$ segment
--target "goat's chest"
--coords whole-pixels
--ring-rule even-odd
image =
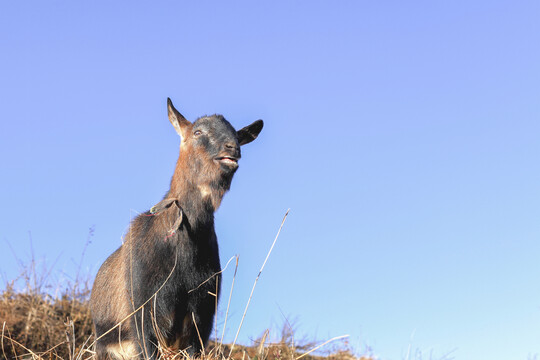
[[[202,282],[206,280],[220,270],[219,256],[216,236],[212,233],[188,237],[180,237],[176,251],[177,255],[178,273],[179,277],[189,286],[197,286]]]
[[[188,233],[185,229],[181,229],[177,234],[165,240],[157,236],[151,244],[147,243],[140,246],[135,246],[133,260],[133,273],[128,270],[126,276],[129,284],[133,277],[137,288],[141,289],[142,300],[149,297],[163,285],[160,291],[163,298],[174,299],[183,299],[199,293],[215,292],[216,286],[219,276],[220,267],[219,254],[215,232],[212,227],[209,231]]]

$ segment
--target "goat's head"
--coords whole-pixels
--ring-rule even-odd
[[[221,184],[228,188],[232,176],[238,167],[238,161],[241,156],[240,146],[244,145],[256,139],[263,127],[263,120],[258,120],[238,131],[221,115],[203,116],[192,123],[184,118],[173,106],[172,101],[168,98],[168,115],[171,123],[182,138],[181,142],[179,162],[182,167],[182,171],[187,171],[191,174],[192,180],[205,184],[213,183],[215,185]]]

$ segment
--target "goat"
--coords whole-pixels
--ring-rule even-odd
[[[204,116],[191,123],[182,116],[168,99],[168,118],[181,138],[180,152],[169,190],[161,201],[151,209],[133,220],[123,243],[101,266],[96,276],[91,295],[91,309],[96,339],[96,359],[154,359],[158,357],[158,343],[172,353],[185,351],[190,355],[198,355],[206,344],[211,332],[220,286],[220,264],[217,240],[214,227],[214,213],[218,208],[225,193],[229,189],[241,155],[240,147],[256,139],[263,127],[263,120],[258,120],[238,131],[221,115]]]

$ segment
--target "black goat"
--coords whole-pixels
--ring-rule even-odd
[[[97,360],[142,358],[153,359],[158,357],[158,343],[169,352],[177,353],[182,350],[194,356],[201,352],[201,340],[205,345],[211,332],[220,283],[220,265],[217,240],[214,227],[214,214],[230,185],[241,155],[240,146],[253,141],[263,128],[263,120],[258,120],[237,132],[222,115],[205,116],[192,123],[182,116],[168,99],[168,118],[181,138],[180,153],[169,190],[162,201],[150,210],[134,219],[122,245],[103,263],[96,276],[91,296],[91,308],[97,340],[96,345]]]

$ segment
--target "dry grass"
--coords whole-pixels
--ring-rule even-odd
[[[56,297],[27,289],[21,292],[14,291],[13,284],[9,284],[0,295],[0,325],[2,329],[0,336],[0,357],[6,359],[59,359],[64,360],[93,359],[93,352],[89,346],[93,340],[91,320],[88,301],[89,291],[85,286],[79,290],[68,289],[60,296]],[[356,357],[345,341],[336,342],[331,350],[324,355],[319,352],[316,356],[312,353],[302,356],[318,346],[316,342],[305,342],[295,343],[293,331],[287,325],[282,332],[280,341],[272,343],[268,342],[268,331],[250,346],[235,345],[231,355],[232,344],[222,344],[218,342],[212,342],[207,346],[205,358],[212,360],[225,360],[229,359],[242,360],[280,360],[284,359],[295,360],[300,357],[306,360],[373,360],[371,356]],[[161,359],[184,359],[183,354],[168,354],[164,350]]]
[[[51,295],[50,289],[59,289],[46,282],[51,270],[44,269],[36,271],[36,262],[33,256],[30,264],[24,267],[20,277],[6,284],[5,288],[0,294],[0,358],[21,360],[31,359],[42,360],[90,360],[94,358],[93,345],[95,339],[92,333],[92,323],[89,304],[90,290],[89,281],[80,279],[80,267],[74,280],[55,296]],[[209,343],[202,358],[208,360],[375,360],[371,354],[357,356],[348,344],[345,337],[338,337],[324,342],[308,341],[295,339],[295,332],[287,320],[281,334],[281,338],[273,343],[269,341],[268,330],[250,346],[236,344],[242,322],[237,331],[233,344],[223,344],[223,333],[220,341],[216,331],[216,340]],[[166,349],[160,348],[160,360],[190,359],[186,353],[169,353]],[[243,322],[258,279],[279,235],[279,231],[256,279],[249,299],[242,317]],[[16,285],[22,282],[25,286],[23,290],[16,290]],[[89,237],[85,247],[89,244],[94,229],[90,229]],[[280,231],[287,216],[286,214],[280,226]],[[228,310],[224,318],[226,323]]]
[[[87,294],[82,293],[80,297],[75,297],[65,294],[60,297],[53,299],[50,295],[34,293],[24,293],[14,292],[13,287],[9,286],[0,296],[0,317],[2,324],[1,354],[4,358],[13,359],[20,357],[26,354],[35,354],[34,358],[53,359],[59,358],[66,359],[72,359],[74,353],[79,353],[83,345],[92,333],[92,325],[87,298]]]

